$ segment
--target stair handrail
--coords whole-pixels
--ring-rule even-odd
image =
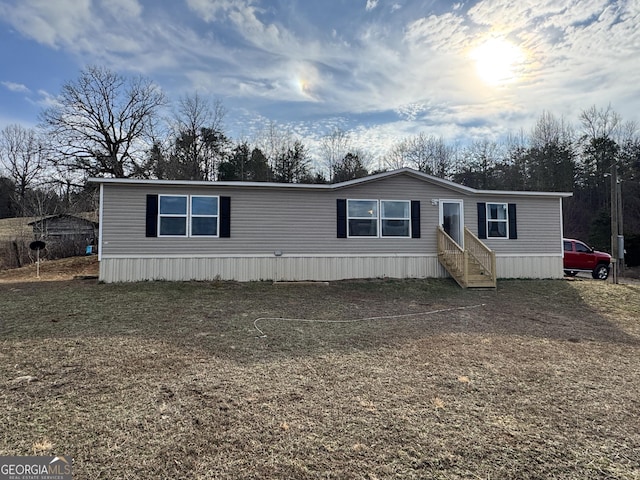
[[[494,287],[497,283],[496,262],[495,253],[472,232],[465,225],[464,229],[465,239],[465,250],[480,264],[494,284]]]
[[[447,260],[447,262],[454,271],[448,270],[455,280],[463,286],[466,286],[468,280],[467,255],[464,249],[453,240],[444,230],[442,226],[438,226],[437,232],[438,244],[438,256]]]

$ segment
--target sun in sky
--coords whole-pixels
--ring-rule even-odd
[[[471,51],[470,55],[475,64],[477,74],[484,82],[490,86],[500,86],[515,82],[521,77],[523,66],[525,59],[525,53],[521,48],[505,38],[499,37],[492,37],[483,41]]]

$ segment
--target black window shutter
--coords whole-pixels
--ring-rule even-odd
[[[347,203],[346,199],[337,199],[337,238],[347,238]]]
[[[420,201],[413,200],[411,203],[411,234],[412,238],[421,238],[420,223]]]
[[[509,231],[509,239],[517,239],[517,223],[516,208],[516,204],[509,203],[508,206]]]
[[[486,203],[480,201],[477,205],[478,229],[478,239],[487,239],[486,222]]]
[[[220,196],[220,228],[219,237],[224,238],[230,238],[231,209],[230,204],[230,197],[224,196]]]
[[[146,200],[146,237],[158,237],[158,195],[148,194]]]

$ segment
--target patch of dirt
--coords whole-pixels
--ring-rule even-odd
[[[49,281],[55,281],[72,280],[77,277],[97,277],[99,272],[99,263],[96,255],[89,255],[91,256],[73,257],[56,260],[41,260],[38,278],[37,273],[37,264],[33,263],[20,268],[5,270],[0,271],[0,283],[46,282]]]
[[[635,279],[640,280],[640,266],[636,267],[625,267],[623,274],[624,278]]]

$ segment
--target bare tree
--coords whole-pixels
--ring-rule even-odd
[[[348,153],[350,153],[358,157],[362,165],[368,172],[374,170],[374,166],[375,160],[371,152],[363,148],[354,148]]]
[[[256,146],[261,150],[266,157],[272,168],[276,158],[281,154],[287,151],[295,142],[295,137],[291,131],[280,127],[275,121],[269,121],[267,125],[257,134],[255,142]]]
[[[534,190],[547,191],[569,191],[573,190],[576,171],[576,162],[574,134],[572,127],[563,117],[557,118],[545,110],[539,118],[530,135],[530,145],[524,158],[526,165],[526,187]]]
[[[341,162],[350,151],[351,141],[349,133],[341,129],[336,127],[328,134],[322,137],[320,141],[320,147],[321,161],[328,170],[330,176],[329,181],[332,182],[335,169],[338,163]]]
[[[55,105],[44,110],[41,115],[42,125],[55,147],[56,154],[54,161],[60,166],[89,175],[118,177],[147,176],[144,165],[147,135],[156,118],[159,108],[166,104],[165,97],[161,90],[149,80],[142,77],[127,78],[100,67],[90,67],[81,73],[77,80],[65,83]]]
[[[230,155],[231,145],[223,130],[223,120],[226,112],[220,100],[210,101],[197,94],[181,97],[174,113],[174,147],[171,158],[184,173],[180,178],[186,178],[202,180],[215,180],[218,165]]]
[[[496,188],[495,184],[497,179],[494,176],[495,168],[498,161],[502,156],[500,151],[501,147],[497,142],[486,139],[475,141],[465,148],[462,154],[462,162],[454,176],[454,180],[464,185],[482,189],[489,189]]]
[[[422,172],[445,178],[450,177],[453,165],[454,150],[446,144],[442,137],[438,137],[421,133],[416,136],[406,138],[393,146],[387,155],[385,162],[389,167],[394,168],[410,167]]]
[[[607,192],[609,182],[605,179],[605,175],[610,175],[613,167],[617,165],[618,157],[621,143],[620,142],[623,125],[622,117],[612,109],[610,105],[605,109],[598,109],[594,106],[582,111],[580,115],[580,121],[582,126],[581,145],[582,153],[579,166],[581,185],[588,187],[594,193],[596,208],[605,208],[609,199]]]
[[[407,151],[408,147],[407,141],[403,140],[393,145],[389,150],[385,156],[383,160],[384,165],[388,168],[394,170],[406,167],[408,167]]]
[[[529,172],[528,157],[530,140],[522,128],[517,134],[508,134],[505,140],[503,156],[497,167],[495,174],[500,178],[500,187],[509,190],[518,190],[527,189],[529,182]]]
[[[45,167],[45,149],[35,130],[25,128],[16,124],[5,127],[0,133],[0,162],[4,167],[8,176],[15,185],[14,200],[20,208],[20,214],[25,215],[27,191],[39,181]]]
[[[572,126],[563,116],[558,119],[551,113],[547,111],[543,111],[536,123],[531,132],[530,139],[531,146],[535,148],[543,148],[547,145],[554,144],[571,145],[574,141],[575,134]]]
[[[582,111],[579,118],[583,129],[583,137],[587,142],[593,139],[602,138],[608,138],[617,141],[623,125],[622,117],[612,109],[611,105],[608,105],[606,109],[597,109],[595,105],[587,109]]]

